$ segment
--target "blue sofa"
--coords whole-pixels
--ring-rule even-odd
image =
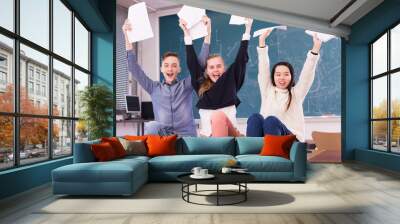
[[[74,163],[56,169],[52,171],[53,194],[84,195],[132,195],[143,185],[147,182],[175,181],[178,175],[189,172],[194,167],[199,166],[208,169],[212,172],[219,172],[228,160],[235,159],[242,168],[247,168],[249,172],[255,176],[256,181],[263,182],[304,182],[306,178],[306,147],[304,143],[297,142],[293,143],[290,153],[290,159],[272,156],[258,156],[263,145],[263,137],[241,137],[207,138],[183,137],[178,140],[176,145],[177,155],[152,157],[140,156],[128,156],[121,159],[105,162],[96,162],[90,148],[91,144],[99,143],[95,141],[75,144]]]

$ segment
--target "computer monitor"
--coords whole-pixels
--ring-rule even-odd
[[[152,102],[141,102],[141,109],[142,107],[141,114],[141,118],[147,120],[154,120],[154,115]]]
[[[139,97],[137,96],[126,95],[125,97],[126,107],[126,111],[134,116],[140,116],[141,109],[140,106]]]

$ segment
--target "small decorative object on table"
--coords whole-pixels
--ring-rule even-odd
[[[237,161],[233,159],[229,159],[224,166],[223,168],[222,166],[221,172],[224,173],[232,173],[230,172],[235,171],[235,169],[240,168],[240,167],[237,162]]]

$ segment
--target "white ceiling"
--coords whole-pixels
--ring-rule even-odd
[[[307,29],[328,33],[347,38],[351,31],[349,27],[378,5],[384,0],[117,0],[118,4],[127,7],[138,2],[144,1],[148,6],[150,12],[161,11],[167,9],[179,7],[183,4],[231,14],[240,15],[254,18],[260,20]]]
[[[146,6],[148,7],[149,12],[161,11],[164,10],[181,6],[181,4],[175,3],[171,1],[165,0],[117,0],[117,4],[127,8],[130,6],[139,2],[146,2]]]

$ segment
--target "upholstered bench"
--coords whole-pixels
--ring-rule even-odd
[[[74,159],[74,163],[66,166],[60,167],[52,171],[53,187],[53,193],[56,194],[81,195],[130,195],[134,193],[144,184],[148,181],[148,157],[144,156],[128,156],[124,158],[116,160],[104,162],[95,162],[95,159],[90,149],[90,145],[99,142],[97,141],[93,141],[91,142],[75,144]]]

